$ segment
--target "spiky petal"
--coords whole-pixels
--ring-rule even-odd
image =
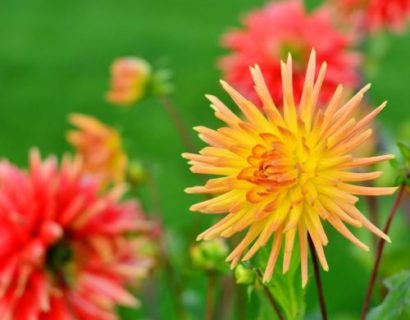
[[[60,167],[54,157],[41,161],[38,151],[31,151],[28,172],[19,169],[7,161],[0,161],[0,309],[1,319],[29,320],[112,320],[116,319],[115,304],[137,306],[139,302],[123,287],[143,277],[152,265],[153,259],[143,254],[140,248],[146,232],[152,228],[135,201],[120,202],[121,188],[102,194],[99,181],[93,177],[82,175],[80,162],[66,157]],[[130,232],[136,236],[130,238]]]
[[[357,182],[372,180],[380,176],[380,172],[360,172],[355,169],[381,161],[391,159],[392,155],[364,158],[358,158],[351,154],[373,134],[368,127],[379,112],[384,108],[384,104],[359,120],[354,117],[369,86],[365,87],[347,102],[343,100],[343,89],[339,86],[326,108],[318,108],[318,99],[326,70],[326,64],[322,65],[316,76],[316,55],[314,50],[310,56],[300,102],[294,98],[292,64],[290,55],[286,63],[281,62],[283,104],[277,107],[271,96],[259,66],[251,68],[255,89],[262,103],[259,107],[248,100],[226,82],[222,82],[223,87],[239,108],[243,116],[238,117],[216,97],[208,96],[217,117],[227,125],[217,130],[202,127],[196,127],[201,139],[210,145],[196,154],[186,153],[182,156],[189,160],[192,172],[220,176],[209,180],[204,186],[189,188],[185,192],[211,194],[213,198],[193,205],[190,210],[223,216],[216,224],[198,236],[198,240],[207,240],[219,237],[229,237],[246,231],[246,235],[226,259],[234,266],[240,261],[251,259],[261,247],[270,246],[270,254],[264,275],[264,281],[270,281],[280,250],[284,247],[283,272],[288,271],[295,242],[299,242],[303,286],[307,281],[307,240],[311,238],[323,269],[328,270],[324,249],[328,242],[323,226],[326,221],[345,237],[363,250],[369,250],[346,226],[363,227],[389,241],[387,236],[369,221],[355,206],[358,200],[357,195],[376,196],[392,194],[396,188],[373,188],[356,185]]]

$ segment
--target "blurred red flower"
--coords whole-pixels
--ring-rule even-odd
[[[365,28],[374,31],[387,27],[397,30],[402,30],[405,24],[410,18],[410,0],[330,0],[337,3],[340,9],[349,14],[358,15],[359,21],[363,24]]]
[[[2,320],[63,320],[67,319],[94,320],[106,320],[117,319],[115,312],[115,304],[136,306],[139,302],[123,288],[127,285],[144,276],[152,265],[152,259],[141,253],[140,247],[146,231],[151,227],[135,201],[119,202],[122,192],[119,186],[106,194],[100,194],[99,180],[81,175],[81,162],[65,157],[60,167],[54,157],[41,161],[38,151],[33,151],[30,155],[29,171],[23,171],[6,161],[0,162],[0,314]]]
[[[280,73],[281,68],[280,59],[285,60],[288,54],[292,54],[294,65],[294,87],[296,100],[300,98],[310,51],[314,48],[317,53],[317,64],[328,63],[328,70],[320,97],[320,103],[325,103],[329,100],[337,85],[341,84],[353,89],[358,82],[358,77],[356,70],[360,61],[359,54],[350,50],[354,43],[354,39],[351,34],[345,33],[335,27],[332,21],[332,13],[328,7],[324,7],[312,13],[307,13],[300,1],[293,1],[273,2],[262,9],[249,13],[243,21],[244,29],[231,31],[223,35],[222,44],[233,52],[219,61],[226,80],[233,85],[243,94],[257,103],[258,99],[253,88],[253,83],[249,73],[249,66],[258,64],[263,72],[266,81],[275,102],[282,105],[282,83]]]

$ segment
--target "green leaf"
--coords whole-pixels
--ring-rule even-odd
[[[302,287],[300,276],[300,259],[297,246],[295,246],[289,270],[286,274],[283,274],[281,268],[283,260],[281,255],[277,262],[272,279],[268,284],[265,284],[271,292],[274,298],[282,309],[285,319],[292,319],[294,320],[303,319],[305,311],[305,291]],[[269,256],[268,252],[265,250],[261,250],[259,257],[259,264],[262,271],[266,266]]]
[[[400,164],[396,158],[392,159],[389,162],[392,168],[396,169],[396,170],[400,169]]]
[[[409,162],[410,160],[410,146],[404,143],[400,142],[397,144],[400,151],[406,161]]]
[[[389,289],[389,293],[387,295],[381,305],[372,309],[368,315],[367,320],[381,320],[388,319],[403,320],[410,319],[410,270],[406,270],[389,278],[384,282],[386,287]]]

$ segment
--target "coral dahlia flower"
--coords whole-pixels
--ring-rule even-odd
[[[119,58],[114,61],[111,67],[111,87],[107,97],[108,101],[114,104],[125,106],[129,106],[143,98],[146,92],[148,81],[151,75],[151,67],[146,61],[136,57],[127,57],[125,58]]]
[[[396,30],[402,30],[405,24],[410,18],[410,0],[330,0],[337,3],[341,10],[342,10],[349,14],[359,14],[359,20],[363,23],[366,28],[374,31],[386,27],[392,28]]]
[[[28,171],[23,171],[6,161],[0,161],[0,314],[2,320],[63,320],[67,319],[90,320],[116,320],[115,304],[136,306],[139,302],[123,288],[145,275],[152,263],[151,259],[138,253],[143,231],[150,227],[135,201],[120,202],[121,190],[118,188],[102,196],[98,181],[91,177],[82,175],[79,161],[65,158],[60,167],[52,156],[42,162],[37,150],[30,153],[30,162]]]
[[[219,237],[231,237],[246,230],[246,235],[226,259],[234,266],[240,261],[250,260],[261,247],[270,246],[270,255],[264,274],[264,281],[270,281],[280,251],[283,246],[283,272],[288,271],[293,251],[294,243],[298,240],[301,259],[302,283],[306,284],[308,276],[308,237],[311,238],[323,269],[329,270],[323,248],[329,243],[322,224],[327,222],[348,239],[362,249],[368,250],[367,246],[354,236],[346,226],[364,227],[380,237],[389,240],[387,236],[371,223],[356,207],[359,195],[377,196],[392,194],[397,188],[378,188],[361,186],[355,183],[371,180],[380,176],[381,172],[357,172],[356,169],[381,161],[391,159],[391,155],[371,157],[356,157],[351,154],[372,135],[372,131],[368,127],[379,112],[384,108],[385,103],[359,120],[352,116],[359,107],[368,85],[347,102],[343,102],[343,89],[339,85],[326,108],[318,108],[318,99],[325,76],[326,64],[323,64],[315,81],[316,59],[314,51],[309,61],[300,104],[296,104],[293,86],[292,59],[288,58],[287,63],[281,63],[284,104],[279,109],[272,98],[259,66],[251,69],[257,95],[262,102],[260,106],[253,104],[227,83],[222,81],[222,86],[242,112],[243,117],[239,117],[214,96],[208,96],[217,117],[227,125],[217,130],[196,126],[200,138],[209,145],[196,154],[187,153],[182,155],[189,161],[193,173],[216,175],[221,177],[211,179],[203,186],[188,188],[185,192],[211,194],[213,198],[193,205],[190,210],[223,216],[219,222],[198,236],[199,240],[207,240]]]
[[[111,183],[119,183],[123,182],[126,172],[128,162],[127,157],[122,148],[122,140],[120,134],[114,129],[104,124],[97,119],[93,117],[80,114],[72,114],[69,118],[70,123],[77,129],[69,131],[67,135],[67,139],[75,148],[78,154],[82,157],[83,165],[83,170],[87,173],[97,176],[104,184]]]
[[[230,50],[230,54],[220,60],[220,66],[223,72],[223,78],[233,85],[246,97],[257,103],[258,98],[253,89],[253,82],[248,71],[248,66],[258,64],[263,71],[270,93],[276,102],[281,105],[282,94],[280,73],[281,67],[279,61],[291,53],[293,58],[294,72],[294,92],[296,101],[300,98],[303,88],[304,77],[311,48],[316,50],[318,63],[328,62],[328,72],[324,80],[320,94],[319,100],[321,104],[327,103],[338,84],[353,88],[358,84],[357,70],[360,59],[360,55],[350,50],[354,43],[354,39],[351,35],[337,29],[332,22],[332,13],[327,6],[312,13],[306,12],[302,2],[297,0],[286,1],[273,2],[262,9],[248,14],[243,21],[244,28],[240,30],[234,30],[225,34],[222,40],[223,46]]]

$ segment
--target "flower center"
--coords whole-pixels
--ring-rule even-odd
[[[69,272],[72,264],[73,258],[73,251],[67,240],[63,239],[53,245],[47,250],[46,259],[46,266],[49,271],[54,278],[60,283],[64,285],[71,283],[70,276],[71,273]]]
[[[279,52],[280,58],[282,61],[286,61],[289,54],[291,54],[294,66],[297,68],[302,68],[307,65],[308,57],[308,53],[305,47],[305,46],[300,43],[293,41],[286,41],[288,42],[284,42],[280,48]]]
[[[309,149],[305,146],[289,146],[277,141],[271,143],[271,148],[269,149],[261,145],[257,145],[253,148],[252,153],[248,158],[249,167],[241,171],[237,178],[246,180],[260,187],[263,187],[263,193],[259,192],[260,195],[277,191],[291,188],[296,185],[303,186],[310,180],[316,176],[316,161],[312,161]]]

